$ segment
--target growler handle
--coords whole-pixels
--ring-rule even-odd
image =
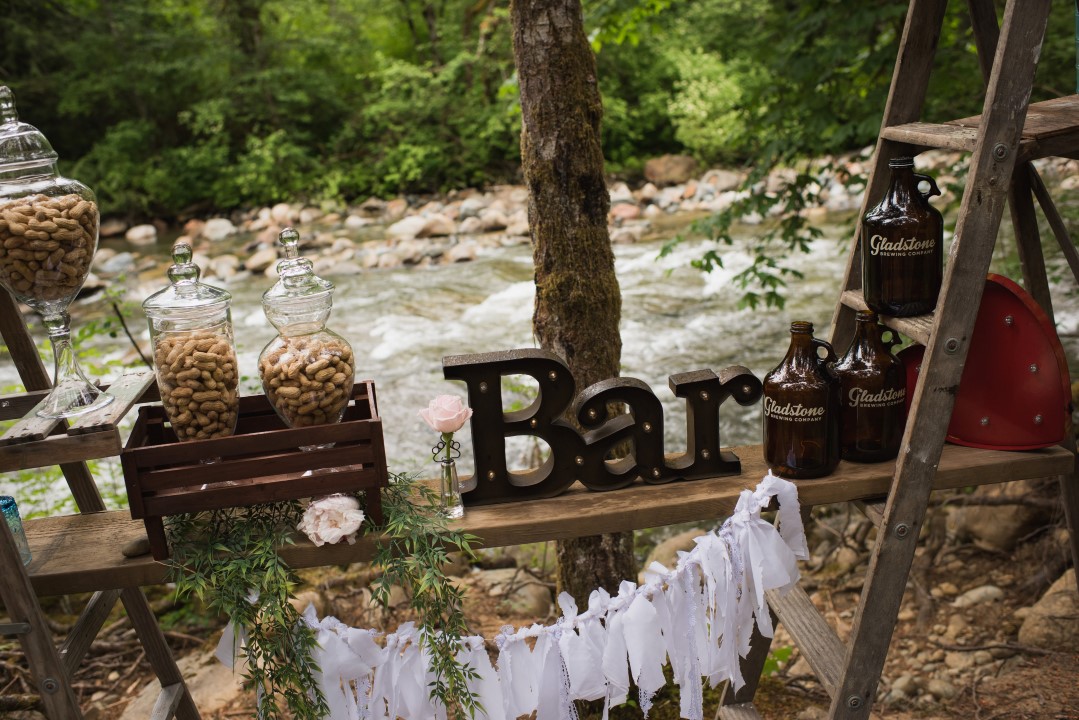
[[[838,362],[838,358],[831,343],[815,338],[813,338],[812,343],[813,348],[819,364]],[[823,358],[821,358],[818,352],[817,353],[818,348],[825,348],[827,355]]]
[[[929,184],[930,188],[928,192],[918,192],[927,200],[933,196],[940,196],[942,193],[932,177],[922,174],[914,173],[913,176],[918,184],[925,182]]]

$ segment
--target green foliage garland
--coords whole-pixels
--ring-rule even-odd
[[[174,516],[166,521],[171,549],[170,576],[179,597],[195,596],[211,610],[226,615],[243,634],[247,664],[243,678],[257,691],[259,720],[283,719],[285,707],[296,720],[320,720],[329,711],[314,679],[319,669],[311,654],[317,644],[314,632],[302,620],[290,601],[299,580],[278,554],[279,547],[292,543],[292,534],[303,512],[299,502],[283,502]],[[384,572],[373,584],[373,597],[386,607],[392,584],[407,590],[419,620],[421,645],[429,654],[434,677],[430,690],[432,699],[467,712],[471,718],[482,708],[466,684],[477,676],[473,669],[455,660],[468,629],[463,614],[463,591],[450,583],[443,570],[450,551],[461,551],[471,558],[475,535],[449,530],[438,512],[439,493],[416,481],[417,474],[391,474],[392,484],[382,492],[386,523],[377,545],[375,560]]]

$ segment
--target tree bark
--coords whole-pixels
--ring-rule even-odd
[[[536,298],[532,326],[540,345],[565,359],[581,388],[618,375],[621,347],[619,331],[621,299],[607,225],[610,201],[605,181],[600,136],[602,105],[597,83],[595,58],[585,33],[580,0],[513,0],[511,7],[514,54],[519,79],[522,114],[522,165],[529,194],[528,215],[534,255]],[[572,595],[583,609],[589,592],[599,585],[614,593],[620,580],[635,578],[632,532],[575,539],[558,543],[559,587]]]

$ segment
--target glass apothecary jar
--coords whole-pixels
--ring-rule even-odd
[[[290,227],[280,233],[279,239],[284,248],[286,258],[277,263],[279,281],[262,296],[265,315],[279,333],[263,350],[259,359],[259,372],[265,394],[281,418],[289,427],[302,427],[335,423],[341,420],[349,400],[354,380],[354,356],[350,344],[338,334],[325,327],[332,308],[333,284],[315,275],[310,261],[298,256],[299,234]]]
[[[9,88],[0,86],[0,284],[41,316],[53,348],[55,364],[54,386],[38,415],[51,418],[72,417],[103,406],[113,399],[90,382],[79,366],[70,336],[69,306],[83,285],[89,273],[97,246],[100,215],[94,192],[78,181],[61,176],[57,169],[58,156],[44,135],[33,126],[19,121],[13,95]]]
[[[190,244],[178,243],[173,249],[173,264],[167,271],[170,286],[150,296],[143,304],[150,329],[156,377],[164,410],[179,441],[210,439],[232,435],[236,426],[239,404],[237,359],[230,311],[231,295],[224,290],[199,282],[200,270],[192,260],[192,250]]]

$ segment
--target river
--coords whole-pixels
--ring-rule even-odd
[[[484,251],[473,262],[375,271],[345,276],[329,276],[337,285],[334,310],[329,326],[351,341],[356,353],[357,376],[375,380],[391,471],[433,471],[429,449],[437,439],[416,414],[433,396],[448,392],[465,396],[463,384],[442,379],[442,356],[532,347],[531,317],[534,292],[531,250],[527,244]],[[685,439],[685,406],[668,388],[668,375],[699,369],[744,365],[761,378],[784,356],[791,320],[808,320],[816,324],[818,336],[826,339],[844,268],[849,236],[846,224],[829,224],[797,264],[806,277],[789,281],[786,308],[738,308],[742,291],[731,278],[750,263],[749,239],[759,228],[741,227],[740,240],[723,252],[724,267],[704,274],[689,265],[712,245],[700,239],[689,239],[661,258],[662,240],[615,247],[616,270],[622,293],[622,375],[646,381],[664,404],[667,453],[682,450]],[[260,276],[224,286],[234,295],[233,316],[241,369],[247,368],[244,391],[256,393],[255,367],[260,350],[275,334],[263,316],[260,296],[273,282]],[[761,442],[760,407],[742,408],[731,400],[721,408],[721,436],[724,446]],[[54,508],[67,491],[54,475],[45,486],[25,493],[29,511]],[[117,460],[98,462],[99,477],[112,505],[122,504],[122,478]],[[531,446],[523,437],[511,444],[511,467],[524,464]],[[105,357],[117,357],[130,349],[122,337],[98,348]],[[73,321],[102,312],[101,302],[75,305]],[[463,444],[462,473],[471,472],[470,440],[467,428],[458,435]],[[0,359],[0,385],[16,382],[9,358]],[[1064,308],[1062,330],[1074,335],[1077,315],[1073,308]],[[506,403],[521,402],[521,382],[504,388]],[[128,319],[141,341],[146,340],[144,319],[140,316]],[[18,477],[41,486],[46,477],[24,472]],[[5,478],[6,493],[24,495]]]

